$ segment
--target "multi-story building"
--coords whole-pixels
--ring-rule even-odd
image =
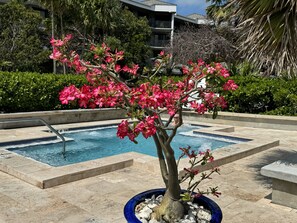
[[[173,40],[174,32],[177,28],[188,23],[193,25],[206,24],[210,24],[210,20],[207,20],[205,16],[197,14],[192,14],[187,17],[183,16],[177,14],[177,5],[157,0],[145,0],[141,1],[133,0],[119,0],[127,7],[138,16],[145,16],[148,20],[150,26],[152,30],[152,34],[151,39],[149,44],[153,50],[155,54],[159,53],[164,47],[171,45]]]

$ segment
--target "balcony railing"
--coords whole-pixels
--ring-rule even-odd
[[[151,27],[154,28],[171,28],[171,21],[165,21],[157,20],[155,21],[150,23]]]
[[[164,47],[170,45],[170,40],[151,40],[150,42],[150,46],[155,47]]]

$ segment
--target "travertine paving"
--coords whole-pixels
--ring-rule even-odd
[[[45,222],[57,222],[74,223],[78,222],[93,223],[124,223],[123,212],[124,205],[131,196],[148,189],[164,187],[159,173],[138,164],[130,167],[101,175],[46,189],[40,189],[0,171],[0,223],[20,222],[24,223]],[[278,205],[272,204],[269,197],[271,192],[271,183],[269,179],[261,176],[259,172],[261,167],[281,158],[297,153],[297,132],[262,129],[243,127],[235,127],[235,132],[243,137],[256,137],[266,139],[280,139],[280,146],[273,148],[225,165],[221,167],[221,175],[215,176],[213,180],[206,182],[201,186],[218,185],[223,195],[219,198],[213,198],[221,207],[224,215],[223,222],[230,223],[250,222],[255,223],[293,223],[297,222],[297,210]]]

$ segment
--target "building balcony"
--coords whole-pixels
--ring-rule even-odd
[[[150,43],[149,43],[152,48],[163,48],[170,45],[170,40],[151,40]]]
[[[171,21],[167,21],[157,20],[155,21],[150,23],[150,26],[153,28],[164,28],[171,29]]]

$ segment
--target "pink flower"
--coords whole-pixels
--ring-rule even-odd
[[[129,72],[129,67],[126,65],[121,69],[125,72]]]
[[[67,34],[65,38],[64,37],[64,42],[68,42],[71,38],[72,40],[72,34]]]
[[[54,38],[52,38],[51,37],[50,42],[53,47],[56,41]]]
[[[233,90],[231,91],[233,91],[237,89],[239,87],[235,84],[234,80],[229,80],[223,85],[223,89],[227,91]]]
[[[79,101],[79,106],[82,107],[87,108],[89,103],[89,101],[92,97],[92,87],[85,85],[80,89],[80,94],[78,96],[79,100],[78,103]]]
[[[212,103],[215,96],[214,92],[208,92],[210,93],[205,93],[204,98],[207,103],[211,104]]]
[[[64,58],[60,60],[62,63],[67,64],[69,62],[68,58]]]
[[[91,52],[92,51],[95,51],[96,50],[96,46],[93,45],[93,43],[90,47]]]
[[[64,41],[59,39],[57,40],[53,38],[51,38],[50,42],[53,47],[60,47],[64,45]]]
[[[224,68],[222,68],[220,72],[221,76],[224,76],[222,77],[226,78],[230,76],[228,70]]]
[[[135,64],[134,64],[132,68],[128,68],[126,67],[125,69],[127,70],[124,70],[124,68],[122,69],[125,71],[135,76],[137,75],[137,72],[139,68],[139,65]]]
[[[107,63],[111,63],[115,60],[113,58],[108,56],[108,57],[105,58],[105,60]]]
[[[198,59],[197,63],[198,61],[198,66],[203,66],[205,63],[201,58],[199,59]]]
[[[216,69],[212,67],[208,67],[207,70],[208,75],[209,74],[213,74],[216,70]]]
[[[193,66],[194,64],[192,60],[189,60],[187,63],[188,65]]]
[[[116,49],[115,55],[115,59],[116,61],[121,60],[124,58],[124,51],[117,51]]]
[[[114,69],[116,73],[120,72],[121,70],[121,66],[117,64],[116,64]]]
[[[60,100],[62,104],[67,104],[70,102],[68,101],[73,101],[78,98],[79,93],[77,92],[79,92],[77,88],[73,85],[72,85],[68,87],[65,87],[59,94],[59,100]]]
[[[124,120],[118,125],[117,136],[122,139],[126,136],[127,136],[128,130],[129,132],[129,124],[127,120]]]
[[[226,108],[227,107],[227,103],[224,97],[222,96],[218,97],[217,97],[215,101],[216,106],[218,106],[222,108]]]
[[[117,136],[122,139],[127,136],[128,136],[128,137],[131,141],[136,142],[135,139],[138,134],[135,134],[135,132],[133,132],[129,125],[128,121],[127,120],[123,120],[118,126]]]
[[[204,104],[200,103],[199,105],[196,101],[192,101],[191,103],[190,101],[190,105],[194,110],[195,108],[195,111],[199,114],[204,114],[207,110],[207,109]]]
[[[189,70],[188,67],[184,66],[182,66],[182,73],[185,74],[189,74]]]
[[[156,116],[147,116],[144,121],[139,122],[135,128],[135,132],[138,133],[140,133],[141,132],[145,138],[147,138],[154,135],[156,132],[156,128],[154,122],[154,120],[158,117]]]
[[[59,60],[61,58],[62,54],[60,51],[55,48],[54,47],[52,54],[50,56],[51,59],[55,60]]]
[[[64,45],[64,41],[60,40],[56,40],[55,44],[53,44],[57,47],[60,47]]]

